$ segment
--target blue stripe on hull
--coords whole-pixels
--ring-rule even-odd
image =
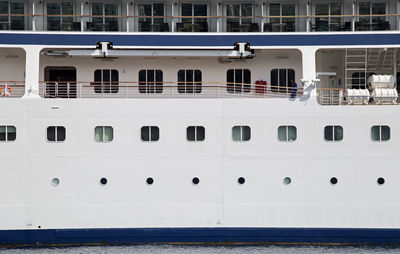
[[[51,245],[58,244],[62,245],[83,244],[98,244],[105,243],[109,244],[146,243],[321,243],[332,244],[330,243],[347,244],[400,244],[400,229],[350,229],[316,228],[148,228],[126,229],[48,229],[26,230],[0,230],[0,246],[21,245]]]
[[[200,47],[217,47],[222,46],[231,48],[234,42],[249,42],[253,46],[333,46],[348,45],[352,46],[357,45],[400,45],[400,33],[382,34],[358,34],[354,33],[344,34],[330,34],[307,35],[301,34],[287,35],[270,35],[266,34],[250,35],[177,35],[171,34],[161,35],[147,34],[149,35],[137,34],[128,34],[124,35],[120,34],[61,34],[55,33],[51,34],[33,33],[0,33],[0,44],[23,45],[78,45],[85,46],[87,45],[94,46],[97,41],[111,41],[117,46],[138,46],[159,47],[168,46],[181,47],[185,46]]]

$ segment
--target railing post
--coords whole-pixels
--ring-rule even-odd
[[[36,31],[36,16],[35,18],[36,10],[36,6],[35,1],[32,1],[32,31]]]
[[[80,21],[81,25],[81,30],[83,33],[84,29],[84,16],[83,18],[84,12],[84,1],[82,1],[81,4],[81,8],[80,12],[81,16],[81,23]]]
[[[171,32],[175,32],[176,19],[177,18],[173,17],[171,19]]]
[[[130,32],[130,19],[129,17],[130,13],[129,8],[129,4],[127,1],[126,6],[126,32]]]
[[[354,0],[352,3],[352,16],[353,14],[352,18],[351,27],[352,25],[351,30],[351,31],[355,31],[355,18],[356,8]]]

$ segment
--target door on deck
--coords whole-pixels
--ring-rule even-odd
[[[46,80],[45,97],[48,98],[77,98],[76,71],[75,67],[45,67],[45,82]]]

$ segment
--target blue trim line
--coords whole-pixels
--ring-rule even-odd
[[[359,244],[400,244],[400,229],[370,229],[348,228],[133,228],[119,229],[106,228],[102,229],[47,229],[25,230],[0,230],[0,246],[13,245],[49,245],[96,244],[107,243],[107,244],[148,243],[318,243]]]
[[[253,46],[334,46],[377,45],[400,45],[400,33],[381,34],[377,33],[365,34],[356,34],[352,33],[346,34],[322,34],[311,35],[298,34],[270,35],[266,34],[248,35],[229,35],[225,34],[219,35],[179,35],[169,34],[163,35],[145,34],[117,34],[113,35],[109,34],[59,34],[55,33],[51,34],[33,33],[0,33],[0,44],[23,45],[55,45],[94,46],[97,41],[111,41],[117,46],[135,46],[160,47],[164,46],[179,47],[232,47],[234,42],[249,42]]]

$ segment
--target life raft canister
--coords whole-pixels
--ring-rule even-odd
[[[12,94],[12,90],[10,86],[6,85],[2,85],[0,88],[0,96],[4,97],[8,97]]]

